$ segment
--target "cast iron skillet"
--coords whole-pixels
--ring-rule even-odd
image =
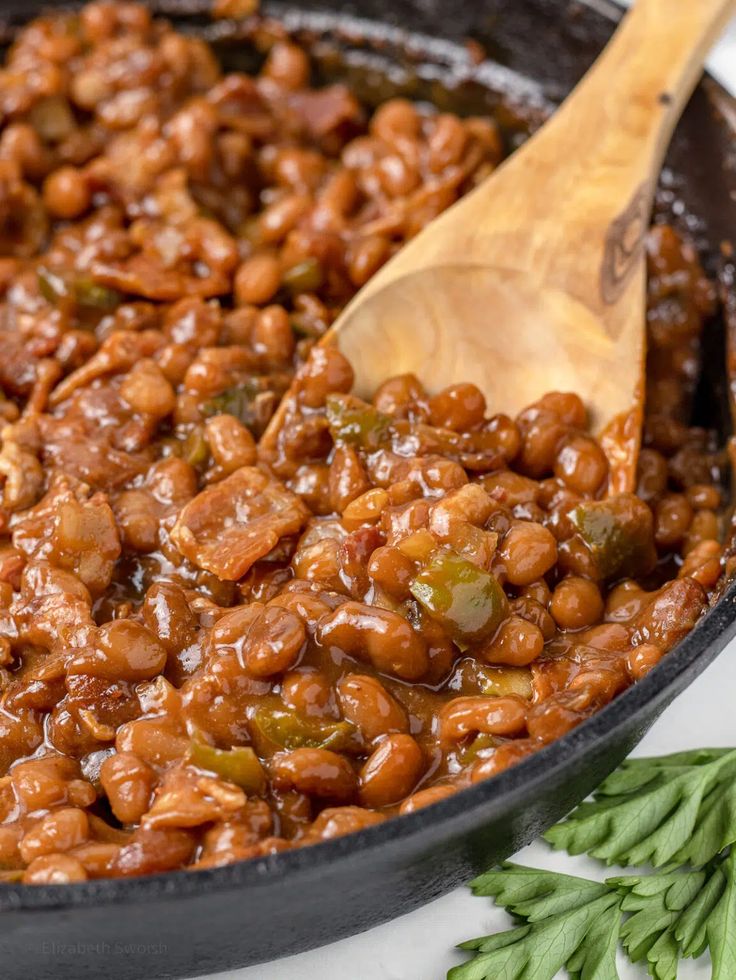
[[[7,980],[185,977],[259,962],[333,941],[399,915],[442,894],[525,845],[579,802],[626,756],[670,701],[708,665],[736,632],[736,585],[732,585],[713,609],[655,671],[569,735],[496,778],[418,812],[333,841],[224,868],[127,880],[102,880],[71,886],[31,887],[8,885],[0,887],[0,973]],[[461,109],[499,94],[533,120],[571,88],[602,47],[618,11],[605,0],[483,0],[349,0],[320,0],[288,15],[291,27],[340,34],[348,41],[353,72],[363,84],[373,76],[362,69],[411,58],[412,72],[396,75],[398,86],[418,96],[430,94],[437,77],[451,83],[450,105]],[[711,81],[700,87],[678,131],[660,189],[658,209],[686,226],[714,265],[720,243],[736,225],[736,174],[731,154],[736,130],[736,103]],[[700,420],[729,432],[723,400],[712,395],[724,390],[723,327],[715,323],[710,331],[714,350],[706,360],[706,380],[696,407]],[[177,0],[158,5],[186,27],[212,31],[197,13],[205,0]],[[462,43],[469,35],[481,40],[499,64],[474,69]],[[9,24],[28,18],[46,5],[33,0],[0,4]],[[228,58],[240,53],[238,46],[228,45]],[[350,21],[349,12],[372,21]]]

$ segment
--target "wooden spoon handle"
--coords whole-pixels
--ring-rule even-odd
[[[600,261],[600,276],[588,279],[589,285],[599,284],[601,301],[610,306],[619,299],[634,268],[647,226],[655,184],[674,128],[702,72],[704,59],[736,7],[734,0],[637,0],[615,37],[546,132],[547,150],[554,149],[562,162],[577,156],[589,177],[566,199],[565,220],[578,225],[580,245],[593,250],[596,262]],[[603,240],[595,241],[596,230]],[[614,317],[611,332],[616,334]]]
[[[451,242],[455,256],[467,250],[495,267],[525,274],[529,283],[555,287],[580,301],[595,315],[610,338],[617,340],[625,329],[631,295],[627,287],[643,289],[643,269],[640,260],[656,180],[671,133],[701,73],[704,57],[736,7],[736,0],[638,0],[599,59],[549,123],[487,181],[439,220],[448,233],[431,241],[425,231],[426,265],[447,263],[447,243]],[[400,273],[401,254],[394,271]]]

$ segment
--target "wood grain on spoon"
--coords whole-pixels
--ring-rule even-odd
[[[490,411],[514,414],[549,390],[575,391],[585,400],[611,462],[610,491],[633,489],[643,413],[645,338],[645,267],[644,242],[656,180],[671,133],[701,73],[704,58],[736,5],[735,0],[638,0],[596,63],[551,120],[483,183],[430,224],[375,275],[346,308],[320,343],[336,343],[355,368],[357,394],[368,398],[388,376],[413,371],[431,393],[459,381],[473,382],[485,393]],[[264,437],[264,447],[273,446],[290,403],[288,394]]]

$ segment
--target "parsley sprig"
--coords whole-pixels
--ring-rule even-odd
[[[574,854],[586,853],[612,864],[639,866],[651,864],[657,868],[670,862],[702,866],[736,840],[736,750],[704,749],[655,758],[628,759],[598,788],[592,801],[581,804],[566,820],[550,829],[544,836],[553,846]]]
[[[565,967],[573,980],[617,980],[616,953],[620,943],[631,961],[645,963],[653,980],[676,980],[678,961],[710,951],[713,980],[736,979],[736,846],[736,760],[736,750],[708,749],[649,759],[629,760],[602,784],[591,802],[582,803],[567,819],[544,835],[554,846],[575,854],[586,853],[610,863],[659,866],[653,873],[622,875],[601,882],[510,864],[477,877],[470,885],[476,895],[491,897],[520,923],[513,929],[468,941],[459,947],[474,953],[473,958],[449,971],[447,980],[551,980]]]
[[[616,939],[620,923],[620,897],[606,885],[576,877],[506,864],[502,869],[485,873],[471,883],[474,894],[492,896],[496,902],[525,921],[515,929],[463,943],[460,948],[478,951],[474,959],[449,971],[448,980],[485,980],[489,978],[551,978],[564,967],[588,980],[615,980],[617,974],[615,968]]]

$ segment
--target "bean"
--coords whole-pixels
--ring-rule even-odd
[[[569,427],[562,422],[557,414],[539,409],[528,409],[517,420],[521,435],[521,451],[518,461],[518,468],[523,475],[538,479],[552,472],[560,445],[569,433]]]
[[[261,305],[268,303],[278,290],[281,279],[281,270],[279,262],[276,256],[264,252],[253,256],[242,263],[236,271],[234,281],[234,291],[237,302],[242,305],[252,304]]]
[[[385,489],[375,487],[359,495],[347,505],[343,512],[343,522],[348,530],[353,530],[365,523],[371,523],[379,519],[390,499]]]
[[[508,580],[515,585],[527,585],[538,579],[553,567],[557,559],[557,543],[550,531],[540,524],[532,522],[519,522],[511,527],[502,542],[499,555],[504,564]]]
[[[398,802],[410,794],[421,776],[425,766],[423,753],[416,741],[409,734],[392,734],[382,738],[360,772],[360,797],[363,803],[369,807],[378,808]]]
[[[706,589],[715,587],[721,573],[721,560],[722,548],[716,540],[703,540],[694,546],[686,555],[678,573],[678,577],[691,577]]]
[[[444,113],[439,115],[435,118],[433,128],[428,141],[430,169],[435,173],[439,173],[448,167],[459,163],[465,150],[468,139],[468,134],[462,121],[455,115]]]
[[[267,246],[280,243],[295,226],[310,207],[310,199],[306,195],[298,194],[289,194],[265,208],[261,213],[258,219],[259,241]]]
[[[490,756],[475,763],[471,773],[471,779],[473,783],[483,781],[504,771],[522,760],[532,753],[536,747],[530,739],[515,739],[497,747]]]
[[[143,615],[146,625],[168,652],[177,653],[194,642],[199,620],[191,610],[184,591],[179,584],[164,581],[153,584],[146,593],[143,608]]]
[[[655,450],[643,447],[639,455],[636,494],[648,504],[665,491],[668,481],[667,462],[664,456]]]
[[[429,663],[425,641],[401,615],[391,611],[348,600],[318,626],[317,639],[324,646],[335,646],[347,653],[362,659],[368,659],[377,670],[408,680],[418,680],[426,671]]]
[[[120,389],[121,395],[135,411],[151,415],[158,419],[170,414],[175,409],[176,395],[173,388],[156,362],[150,359],[145,359],[138,362],[125,377]]]
[[[352,833],[383,822],[386,818],[378,813],[356,806],[325,808],[315,820],[309,830],[308,837],[326,840]]]
[[[594,495],[606,479],[608,472],[608,461],[603,451],[595,440],[588,436],[574,435],[565,440],[557,455],[553,473],[575,492],[587,495]]]
[[[49,855],[68,851],[86,841],[89,834],[89,820],[85,811],[76,807],[63,807],[53,811],[44,817],[29,831],[25,834],[20,843],[20,855],[25,863],[29,864],[42,855]]]
[[[278,152],[274,165],[274,175],[280,183],[298,190],[314,191],[320,183],[325,171],[325,159],[317,151],[294,147],[283,147]]]
[[[719,536],[719,523],[717,515],[712,510],[699,510],[694,513],[683,547],[683,553],[686,557],[696,546],[707,540],[717,540]]]
[[[295,613],[278,606],[273,606],[264,610],[251,625],[242,648],[241,657],[243,664],[250,674],[257,677],[268,677],[288,670],[295,665],[306,639],[306,628],[303,620]]]
[[[447,798],[456,792],[456,787],[446,784],[441,784],[422,789],[405,799],[401,805],[399,811],[400,814],[405,814],[412,813],[434,803]]]
[[[52,853],[39,856],[25,869],[22,880],[24,884],[45,885],[68,884],[86,880],[88,876],[84,867],[78,859],[68,854],[56,854]]]
[[[530,583],[520,589],[520,595],[534,600],[546,608],[551,600],[551,591],[547,583],[543,578]]]
[[[414,563],[397,548],[393,546],[382,546],[373,551],[367,569],[369,577],[381,588],[392,597],[401,601],[408,599],[410,595],[410,585],[416,575],[416,569]]]
[[[483,422],[486,410],[486,400],[481,391],[473,384],[464,383],[448,386],[429,400],[430,423],[434,425],[460,432],[474,428]]]
[[[693,509],[687,497],[683,494],[667,494],[659,499],[654,506],[654,531],[656,544],[662,549],[672,549],[680,543],[685,535],[691,523],[693,516]]]
[[[130,841],[121,847],[114,865],[115,876],[127,877],[176,870],[184,866],[192,857],[196,844],[193,835],[187,831],[176,828],[159,829],[143,827],[139,827],[134,832]]]
[[[550,606],[550,612],[561,629],[576,630],[592,626],[602,617],[604,607],[603,600],[596,584],[586,579],[575,576],[569,576],[561,581],[554,590]]]
[[[302,668],[286,674],[281,684],[281,694],[284,701],[297,712],[305,717],[326,718],[334,718],[338,716],[333,688],[328,677],[323,673],[313,668]]]
[[[354,376],[352,368],[347,360],[334,346],[320,346],[313,349],[307,362],[298,377],[299,397],[302,404],[312,408],[324,406],[328,394],[337,392],[348,393],[353,386]]]
[[[527,704],[523,699],[513,695],[499,697],[472,696],[456,698],[444,705],[439,714],[439,732],[441,744],[446,747],[452,746],[470,734],[478,732],[494,735],[516,735],[522,733],[526,727]]]
[[[309,81],[309,62],[305,53],[299,46],[281,40],[272,47],[262,71],[263,75],[286,89],[294,90],[304,87]]]
[[[694,484],[686,489],[686,497],[694,510],[707,509],[717,511],[721,504],[721,494],[717,487],[707,484]]]
[[[205,431],[210,450],[215,461],[225,474],[230,474],[242,466],[250,466],[256,462],[257,454],[255,441],[247,428],[231,415],[224,414],[208,419],[205,425]]]
[[[88,180],[82,172],[74,167],[64,166],[50,174],[43,183],[43,201],[49,212],[55,217],[63,219],[73,219],[79,217],[89,208],[91,201],[91,192]]]
[[[643,643],[631,649],[626,658],[626,667],[632,679],[636,681],[642,678],[651,671],[664,656],[664,652],[658,645],[651,643]]]
[[[408,732],[408,722],[406,713],[401,705],[385,688],[378,679],[367,675],[348,674],[337,683],[337,692],[343,717],[357,727],[368,744],[383,735]]]
[[[479,655],[488,663],[522,667],[537,659],[544,649],[544,635],[538,626],[516,615],[512,615],[501,625],[492,641],[484,647]]]
[[[340,445],[335,448],[329,471],[329,490],[332,509],[339,513],[344,512],[352,502],[371,489],[370,482],[358,453],[353,447]]]
[[[166,662],[166,651],[149,629],[137,622],[130,620],[118,620],[100,627],[96,645],[73,656],[66,667],[68,675],[82,674],[114,680],[139,681],[153,678],[164,669]]]
[[[307,795],[347,802],[356,794],[358,783],[356,775],[345,757],[326,749],[302,748],[287,752],[277,753],[272,759],[270,765],[271,778],[278,789],[294,789]]]
[[[387,260],[391,252],[391,243],[384,235],[373,234],[360,238],[351,244],[348,251],[348,274],[354,286],[359,287],[365,284]]]
[[[426,401],[426,394],[423,387],[414,374],[403,374],[391,378],[380,385],[374,394],[373,403],[378,410],[384,413],[393,415],[397,418],[406,418],[419,411],[423,414]]]
[[[412,140],[418,137],[419,133],[420,119],[416,109],[408,100],[400,98],[394,98],[385,102],[377,109],[372,118],[370,126],[371,132],[391,145],[400,145],[406,140]]]
[[[552,639],[556,631],[555,622],[546,608],[546,602],[541,602],[526,593],[509,603],[511,612],[539,628],[545,642]],[[537,594],[545,595],[540,590]]]
[[[137,824],[150,805],[152,793],[157,781],[156,773],[149,765],[130,752],[118,752],[104,760],[100,770],[100,782],[115,816],[122,824]]]

